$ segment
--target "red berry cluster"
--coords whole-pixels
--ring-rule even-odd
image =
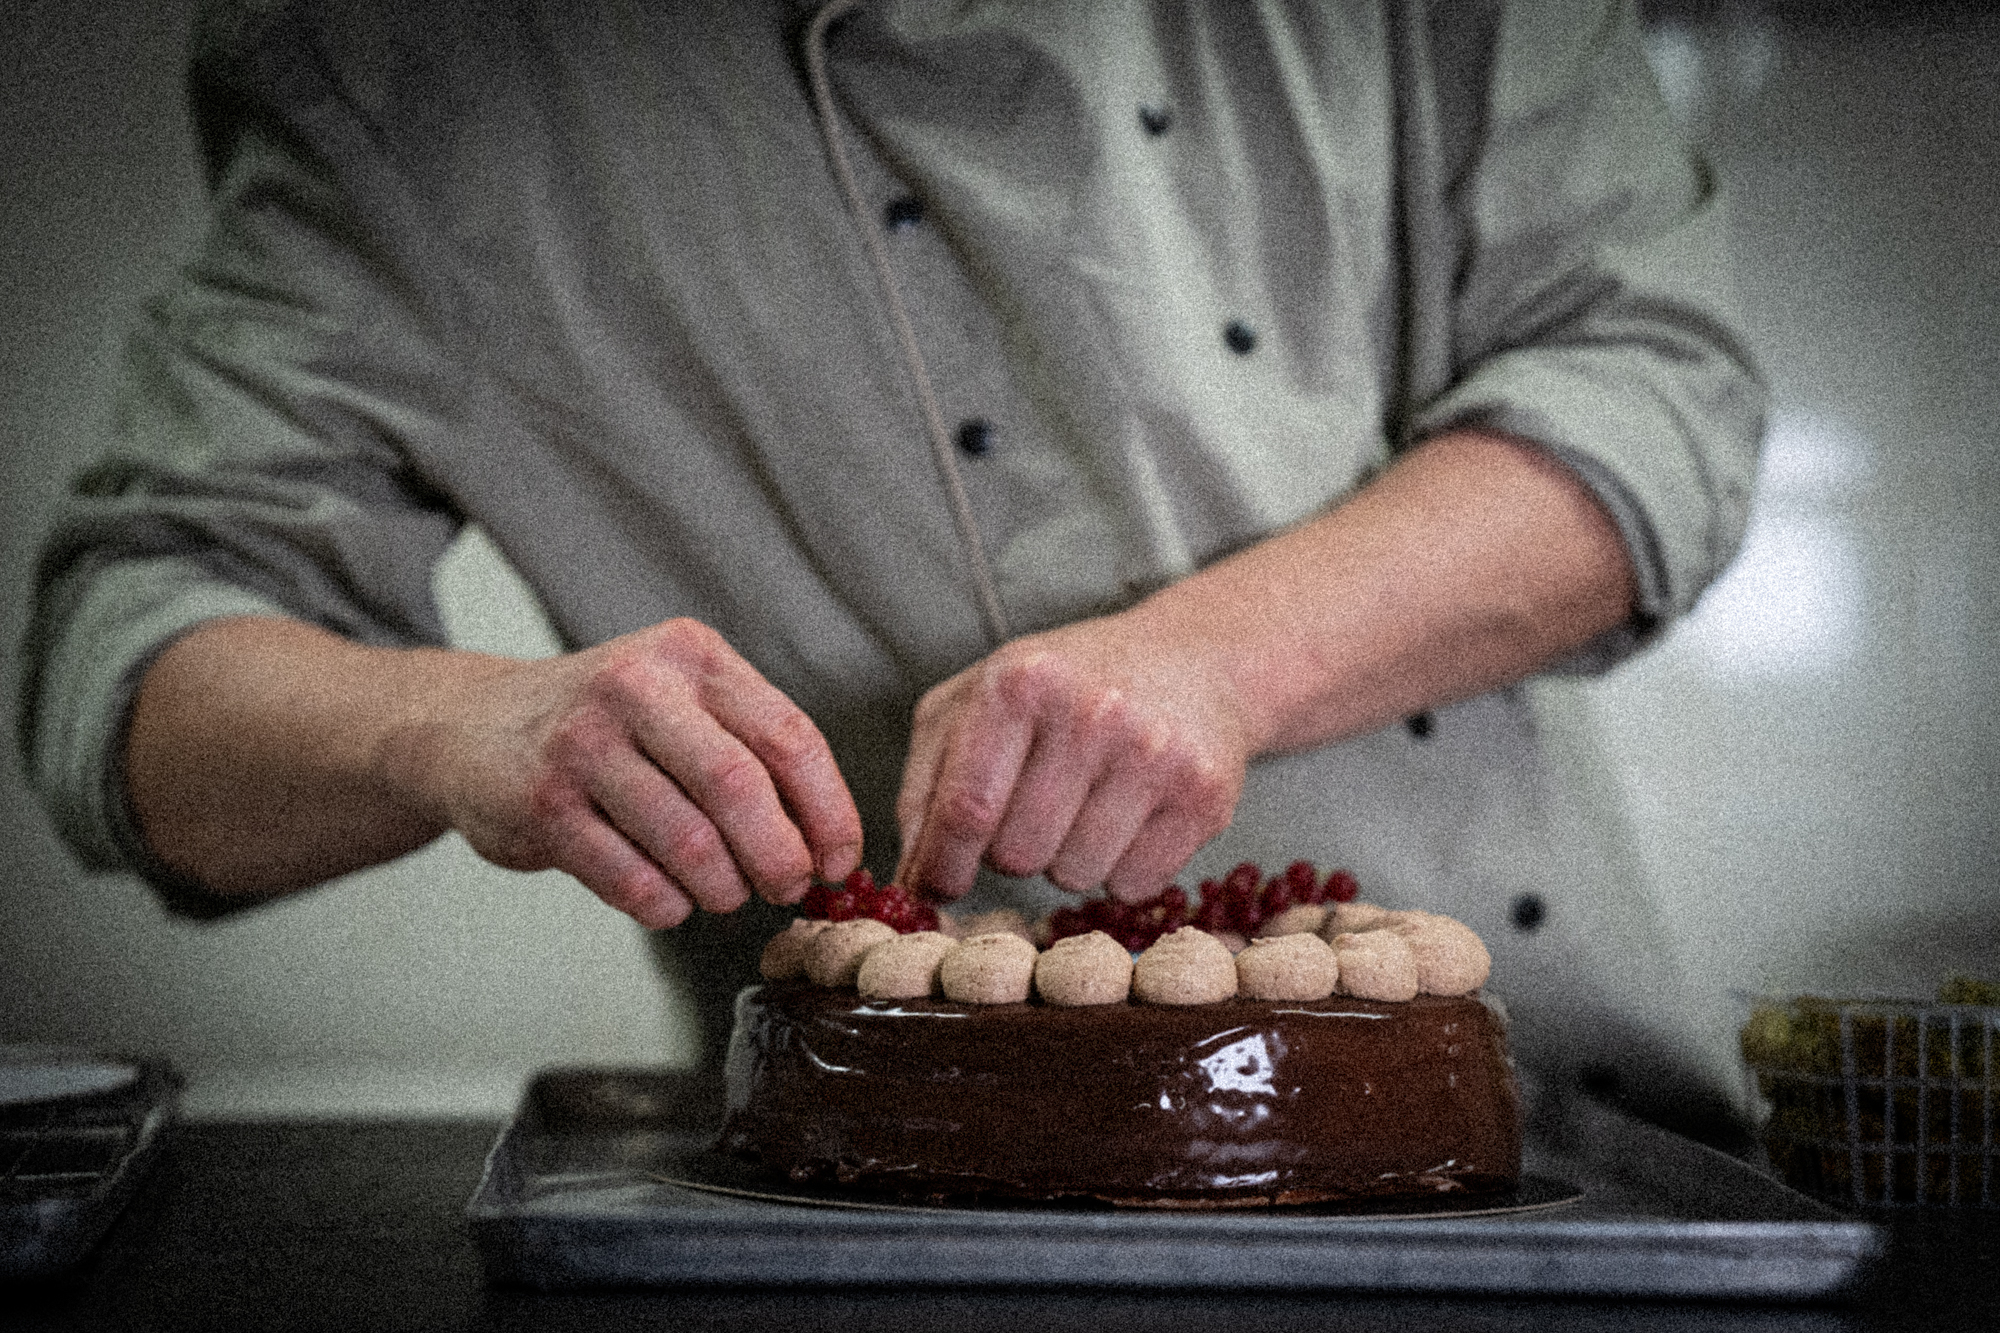
[[[1263,923],[1295,905],[1353,901],[1359,886],[1352,873],[1337,868],[1321,882],[1311,864],[1300,860],[1266,882],[1258,866],[1245,861],[1220,880],[1203,880],[1199,905],[1190,911],[1187,893],[1173,885],[1151,903],[1132,905],[1103,897],[1056,909],[1048,919],[1053,939],[1102,930],[1129,950],[1139,951],[1183,926],[1192,925],[1211,932],[1232,932],[1248,938]]]
[[[869,918],[881,921],[903,934],[938,930],[940,922],[936,909],[928,903],[916,899],[897,884],[876,885],[868,868],[862,867],[851,873],[839,888],[816,882],[801,900],[800,911],[805,917],[833,921]]]

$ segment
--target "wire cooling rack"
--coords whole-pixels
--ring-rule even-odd
[[[1768,1112],[1762,1137],[1771,1165],[1791,1186],[1833,1202],[1864,1208],[1930,1206],[2000,1209],[2000,1007],[1791,997],[1752,999],[1741,1041],[1752,1092]]]

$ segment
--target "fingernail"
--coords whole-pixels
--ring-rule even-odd
[[[822,857],[819,870],[820,878],[830,882],[837,882],[843,879],[861,864],[861,843],[846,843],[837,847]],[[805,888],[800,887],[799,894],[804,894]]]
[[[694,912],[694,903],[678,895],[657,902],[640,922],[647,930],[663,930],[675,928],[684,922]]]

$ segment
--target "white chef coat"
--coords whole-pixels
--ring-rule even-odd
[[[133,830],[116,757],[135,679],[172,637],[218,614],[294,615],[375,644],[442,642],[429,570],[464,522],[480,523],[536,592],[565,643],[579,647],[683,614],[709,622],[822,725],[861,806],[877,868],[894,863],[892,801],[916,697],[993,646],[975,596],[975,549],[1013,633],[1114,609],[1339,501],[1407,446],[1471,424],[1535,440],[1588,484],[1620,526],[1642,589],[1635,619],[1572,665],[1610,663],[1689,608],[1741,539],[1765,398],[1731,326],[1715,186],[1674,132],[1644,65],[1630,5],[1583,0],[1500,3],[870,3],[825,39],[832,116],[816,113],[805,72],[808,7],[783,0],[464,1],[329,0],[220,7],[205,18],[191,86],[215,201],[207,242],[133,336],[115,440],[76,488],[45,551],[24,691],[24,747],[58,824],[86,862],[164,876]],[[1237,818],[1183,883],[1245,859],[1351,866],[1372,900],[1457,914],[1489,940],[1524,1062],[1619,1083],[1642,1107],[1721,1108],[1733,1068],[1716,1006],[1678,967],[1575,714],[1528,684],[1338,745],[1254,765]],[[931,385],[951,459],[931,454],[916,378]],[[854,165],[859,215],[828,166],[835,143]],[[956,472],[971,527],[950,508],[946,471]],[[868,258],[868,228],[881,239],[889,287]]]

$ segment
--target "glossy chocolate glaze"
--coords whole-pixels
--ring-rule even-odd
[[[864,1001],[852,993],[788,982],[751,988],[741,994],[727,1070],[729,1112],[722,1147],[805,1180],[823,1178],[922,1195],[985,1193],[1038,1198],[1078,1195],[1163,1207],[1297,1203],[1511,1186],[1520,1174],[1520,1100],[1498,1017],[1477,999],[1422,996],[1403,1004],[1337,998],[1311,1003],[1239,1000],[1184,1008],[1130,1004],[1067,1009],[1037,1003],[980,1007],[937,1001]]]

